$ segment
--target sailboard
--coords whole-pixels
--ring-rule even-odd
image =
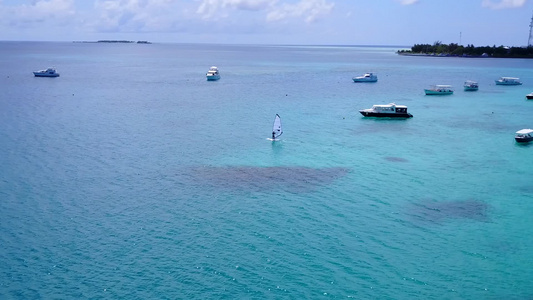
[[[281,119],[279,115],[277,114],[276,113],[275,119],[273,125],[272,131],[272,135],[271,139],[274,140],[275,140],[280,136],[281,136],[283,132],[281,123]]]

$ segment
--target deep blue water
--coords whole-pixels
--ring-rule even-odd
[[[408,57],[395,55],[396,47],[367,47],[58,43],[0,42],[0,288],[0,299],[62,299],[85,298],[130,299],[417,299],[524,299],[533,298],[533,240],[531,236],[533,225],[533,145],[516,145],[513,132],[523,128],[533,128],[533,102],[524,98],[533,88],[533,60],[516,59]],[[414,118],[407,120],[364,119],[357,110],[391,102],[407,105]],[[432,84],[451,84],[457,89],[453,96],[424,96],[423,89]],[[281,114],[284,131],[280,142],[268,142],[275,113]],[[377,73],[379,80],[376,84],[352,83],[351,77],[370,71]],[[523,86],[496,86],[493,81],[501,76],[521,77]],[[34,78],[31,72],[52,66],[62,75],[57,78]],[[222,80],[208,83],[204,75],[212,64],[220,68]],[[462,82],[468,79],[479,81],[480,91],[462,92]]]

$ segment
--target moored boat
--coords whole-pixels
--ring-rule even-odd
[[[33,73],[35,77],[59,77],[60,75],[61,74],[57,73],[55,69],[51,68],[48,68],[45,70],[34,71]]]
[[[533,141],[533,129],[524,129],[517,131],[515,134],[515,138],[516,142],[521,143],[525,143]]]
[[[371,73],[365,73],[364,75],[355,77],[352,78],[354,82],[377,82],[378,79],[376,74]]]
[[[527,93],[526,98],[530,100],[533,99],[533,92],[528,94]]]
[[[396,118],[410,118],[414,116],[407,112],[407,106],[403,105],[397,105],[394,103],[390,103],[385,105],[373,105],[373,107],[369,109],[358,110],[363,116],[368,117],[375,117]]]
[[[496,85],[522,85],[522,83],[519,78],[513,77],[500,77],[499,79],[495,81]]]
[[[477,91],[479,88],[479,86],[477,82],[469,80],[466,80],[464,84],[464,91]]]
[[[206,77],[208,81],[215,81],[220,79],[220,76],[218,68],[216,66],[212,66],[208,71],[206,74]]]
[[[434,85],[427,89],[424,90],[426,95],[449,95],[453,94],[454,91],[451,85]]]

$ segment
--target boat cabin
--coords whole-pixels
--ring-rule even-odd
[[[502,77],[498,80],[505,81],[514,82],[519,81],[519,78],[513,77]]]
[[[516,134],[517,137],[529,137],[533,138],[533,130],[531,129],[524,129],[517,131]]]
[[[434,90],[441,91],[453,91],[452,86],[450,85],[434,85],[433,88]]]
[[[214,74],[218,73],[218,68],[216,66],[212,66],[212,68],[211,66],[208,72],[208,74]]]
[[[402,105],[397,105],[393,103],[386,105],[373,105],[372,110],[376,112],[389,113],[397,113],[395,112],[402,113],[406,113],[407,111],[407,107]]]

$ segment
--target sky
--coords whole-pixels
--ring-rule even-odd
[[[472,44],[476,46],[527,46],[533,11],[533,0],[0,0],[0,41],[55,41],[142,40],[165,43],[270,44],[307,45],[372,45],[411,46],[415,44],[432,44],[437,41],[444,43]]]

